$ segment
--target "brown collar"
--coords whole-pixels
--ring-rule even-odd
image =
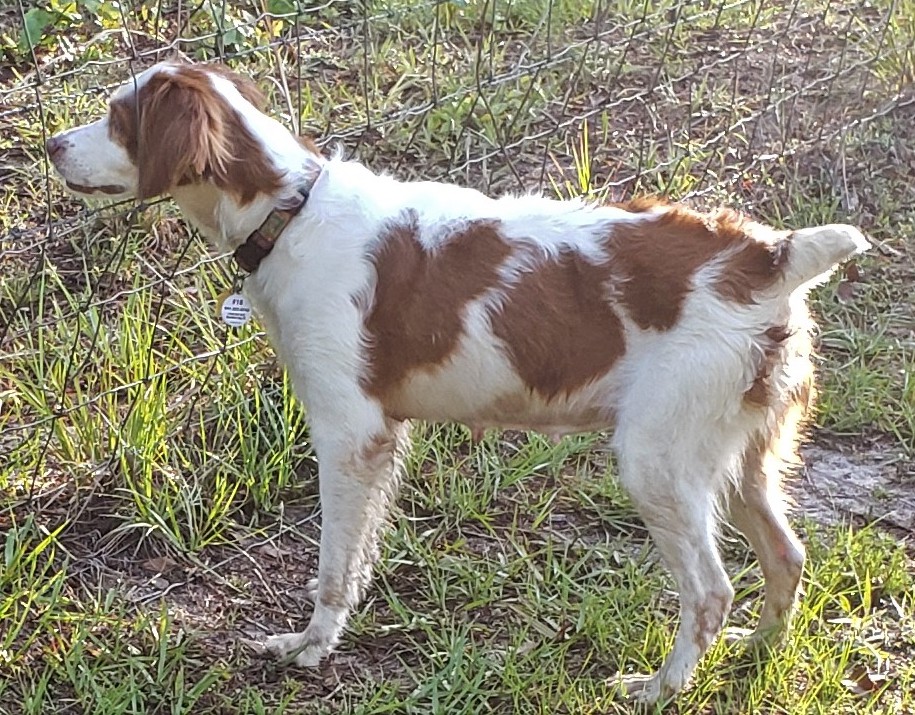
[[[249,274],[256,271],[263,259],[267,257],[285,229],[292,220],[304,207],[309,197],[309,190],[304,187],[297,187],[300,201],[288,209],[274,208],[259,227],[247,237],[246,241],[235,250],[233,256],[239,268]]]

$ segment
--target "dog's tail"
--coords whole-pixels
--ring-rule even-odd
[[[782,266],[783,282],[778,292],[789,293],[806,284],[813,284],[823,281],[840,263],[854,255],[870,248],[870,244],[858,229],[845,224],[833,224],[794,231],[778,247],[784,252]]]

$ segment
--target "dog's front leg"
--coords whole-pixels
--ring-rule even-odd
[[[310,623],[304,632],[276,635],[267,639],[266,648],[281,659],[293,660],[299,666],[314,667],[339,641],[351,610],[358,604],[371,577],[372,567],[377,557],[379,533],[387,515],[389,504],[396,492],[409,433],[409,424],[389,422],[385,429],[370,436],[345,442],[337,441],[323,445],[317,443],[322,521],[317,585],[314,589],[314,610]]]

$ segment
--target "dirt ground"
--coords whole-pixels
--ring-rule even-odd
[[[883,442],[871,445],[824,439],[802,448],[805,465],[800,477],[789,483],[787,491],[796,503],[796,515],[808,517],[819,523],[829,525],[855,520],[878,524],[883,528],[903,534],[915,534],[915,466],[898,447]]]

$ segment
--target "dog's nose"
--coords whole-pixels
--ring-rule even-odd
[[[49,157],[53,162],[61,154],[65,147],[65,141],[59,136],[53,136],[46,141],[46,150]]]

